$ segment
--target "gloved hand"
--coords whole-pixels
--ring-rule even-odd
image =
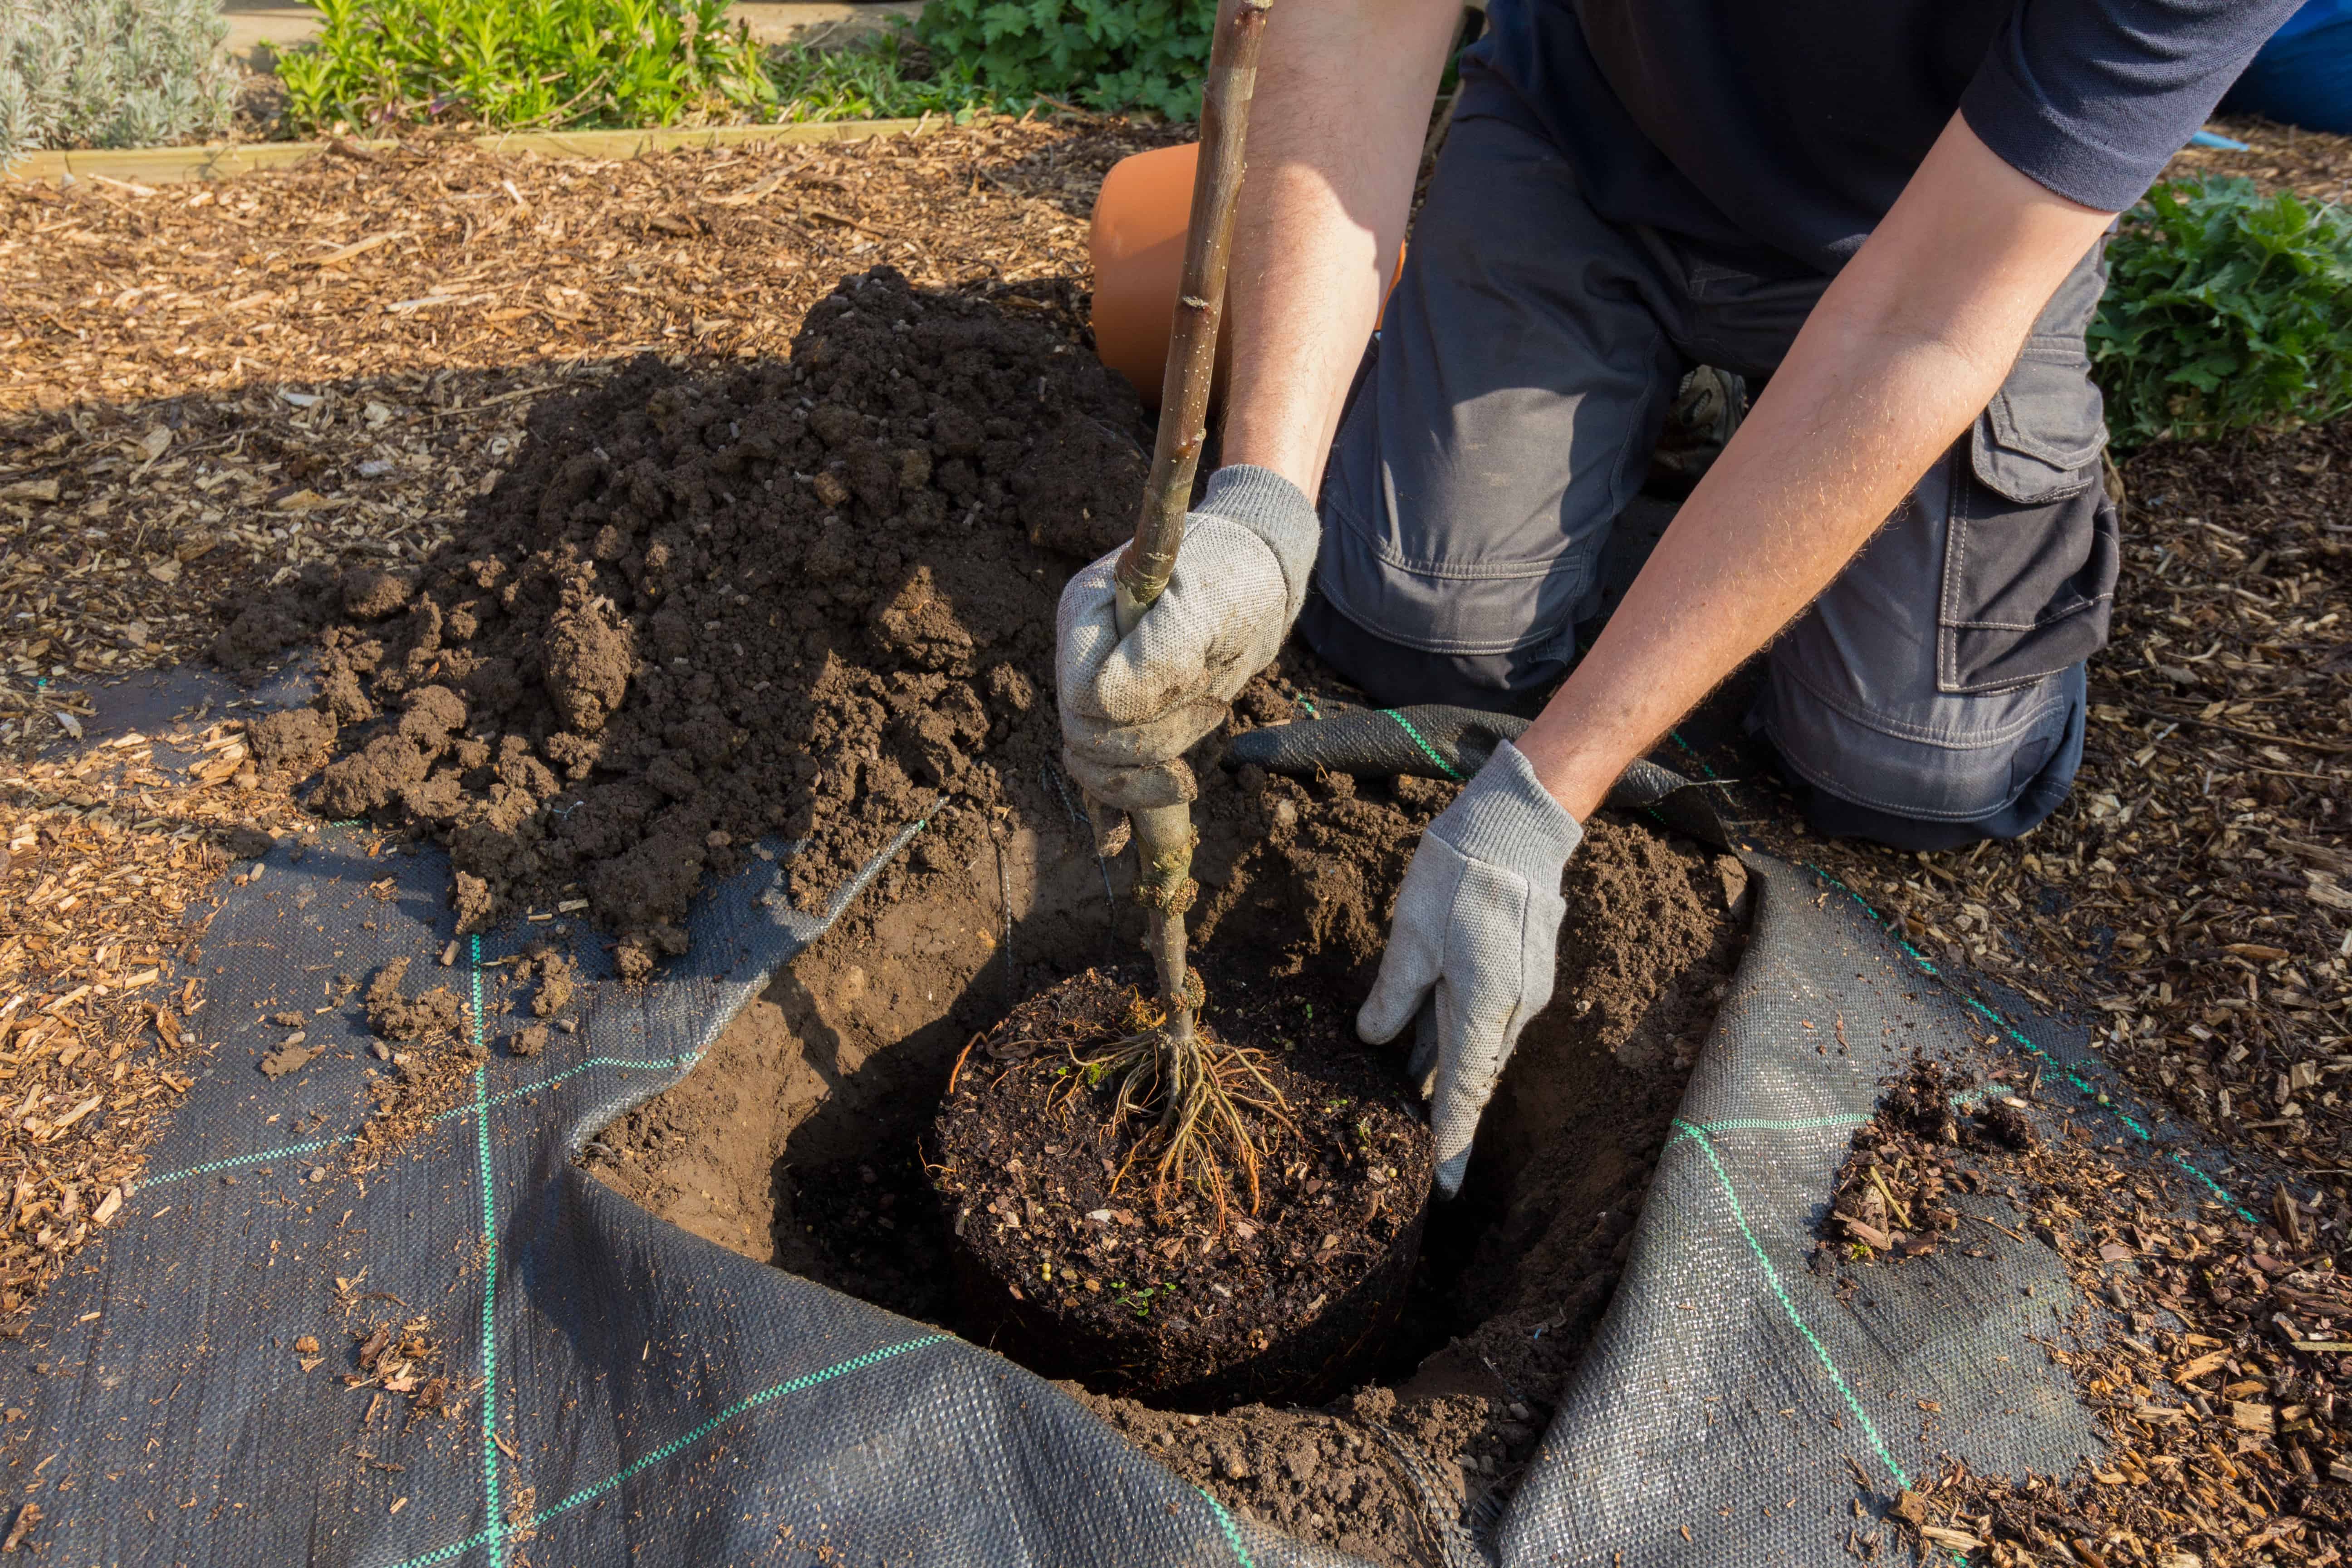
[[[1583,837],[1580,826],[1543,786],[1518,749],[1505,741],[1452,805],[1427,827],[1402,884],[1391,939],[1372,991],[1358,1014],[1357,1031],[1368,1043],[1386,1044],[1419,1016],[1420,1027],[1409,1070],[1424,1084],[1435,1069],[1431,1113],[1440,1191],[1451,1197],[1460,1189],[1479,1118],[1526,1023],[1549,1002],[1554,986],[1558,931],[1566,907],[1559,889],[1563,867]]]
[[[1060,597],[1057,622],[1057,687],[1067,769],[1089,796],[1118,812],[1192,800],[1197,791],[1181,754],[1221,722],[1245,681],[1272,662],[1304,600],[1320,538],[1314,506],[1294,484],[1271,469],[1234,464],[1213,474],[1199,510],[1190,514],[1170,583],[1125,638],[1115,622],[1113,572],[1121,551],[1105,555],[1071,579]]]

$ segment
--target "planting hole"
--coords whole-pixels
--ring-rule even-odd
[[[1420,1501],[1375,1428],[1402,1432],[1440,1464],[1430,1482],[1446,1507],[1507,1496],[1612,1289],[1671,1118],[1743,940],[1746,875],[1736,860],[1639,824],[1601,817],[1570,865],[1555,1000],[1529,1026],[1486,1114],[1463,1197],[1434,1209],[1421,1257],[1380,1351],[1323,1409],[1185,1410],[1070,1387],[1147,1452],[1276,1525],[1383,1562],[1419,1562]],[[949,1077],[1008,1071],[967,1044],[1050,986],[1091,968],[1136,962],[1142,921],[1125,866],[1110,866],[1111,900],[1087,835],[1043,775],[1007,782],[1008,813],[938,813],[905,872],[868,893],[738,1018],[689,1078],[600,1133],[588,1168],[616,1190],[709,1240],[984,1343],[1004,1325],[958,1287],[953,1222],[924,1169]],[[1452,785],[1302,780],[1203,770],[1196,957],[1212,978],[1208,1022],[1269,1007],[1351,1054],[1372,1094],[1400,1112],[1412,1104],[1402,1047],[1356,1045],[1351,1017],[1375,971],[1392,896],[1422,826],[1452,796]],[[1118,1262],[1160,1242],[1145,1192],[1117,1204],[1134,1244],[1101,1254],[1090,1278],[1139,1318],[1186,1307]],[[1071,1163],[1050,1121],[1041,1121],[1026,1168]],[[1193,1275],[1194,1303],[1214,1317],[1220,1277],[1213,1269]],[[980,1201],[1026,1188],[993,1171]]]

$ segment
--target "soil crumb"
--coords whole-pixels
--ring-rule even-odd
[[[450,847],[460,929],[477,930],[518,907],[572,895],[622,942],[615,958],[629,979],[684,950],[687,901],[704,876],[732,873],[763,834],[803,841],[788,869],[794,902],[818,907],[847,874],[947,793],[979,805],[999,800],[1007,771],[1034,770],[1055,756],[1057,731],[1047,704],[1055,598],[1072,566],[1109,548],[1127,531],[1147,465],[1148,432],[1132,392],[1055,329],[955,295],[923,294],[887,268],[848,279],[810,311],[788,360],[693,377],[644,357],[594,392],[535,409],[524,449],[459,536],[413,574],[362,567],[331,582],[302,580],[238,614],[217,655],[233,665],[272,638],[316,631],[321,683],[314,721],[278,720],[266,749],[269,767],[299,773],[334,750],[309,802],[313,810],[427,831]]]
[[[464,1010],[455,992],[446,985],[436,985],[412,999],[403,987],[410,960],[401,957],[386,963],[370,984],[364,1001],[365,1016],[371,1031],[380,1039],[390,1041],[416,1041],[457,1031]]]
[[[935,1126],[935,1181],[949,1215],[969,1318],[991,1325],[986,1341],[1034,1368],[1192,1409],[1256,1396],[1329,1397],[1370,1366],[1392,1326],[1417,1256],[1433,1167],[1429,1132],[1395,1080],[1347,1033],[1345,1003],[1327,984],[1250,982],[1202,954],[1215,1009],[1199,1026],[1213,1050],[1252,1054],[1263,1084],[1229,1067],[1261,1163],[1254,1184],[1234,1169],[1230,1207],[1192,1183],[1156,1181],[1158,1107],[1112,1121],[1118,1081],[1088,1069],[1087,1060],[1158,1017],[1145,999],[1146,969],[1088,970],[1022,1004],[964,1058]]]
[[[370,1118],[352,1145],[348,1163],[353,1171],[365,1171],[397,1150],[458,1101],[486,1053],[471,1038],[469,1011],[447,985],[435,985],[412,998],[404,987],[410,960],[404,958],[387,962],[370,983],[363,997],[363,1016],[377,1039],[374,1050],[379,1065],[371,1068],[366,1087],[373,1106]]]
[[[516,981],[538,981],[530,1005],[534,1017],[544,1019],[555,1016],[572,1003],[580,984],[577,961],[546,942],[535,943],[513,965]]]
[[[245,731],[246,743],[258,771],[273,778],[301,778],[316,772],[328,762],[336,734],[332,716],[318,709],[304,708],[274,711],[251,723]]]
[[[298,1032],[264,1054],[259,1062],[260,1071],[272,1078],[282,1077],[299,1070],[318,1054],[318,1050],[304,1044],[305,1035]]]

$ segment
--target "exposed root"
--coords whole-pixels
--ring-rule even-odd
[[[1065,1093],[1113,1081],[1116,1086],[1108,1123],[1115,1126],[1157,1109],[1157,1127],[1132,1150],[1113,1180],[1114,1191],[1137,1156],[1149,1148],[1154,1155],[1153,1202],[1164,1205],[1171,1195],[1191,1186],[1211,1199],[1221,1228],[1237,1201],[1236,1183],[1247,1192],[1246,1212],[1255,1215],[1260,1206],[1260,1173],[1264,1152],[1242,1113],[1245,1110],[1290,1127],[1286,1102],[1264,1068],[1262,1052],[1224,1046],[1196,1026],[1190,1038],[1180,1038],[1157,1005],[1138,1000],[1130,1008],[1129,1021],[1141,1026],[1123,1038],[1091,1051],[1072,1051],[1078,1068]]]

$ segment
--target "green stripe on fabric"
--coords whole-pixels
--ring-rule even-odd
[[[665,1058],[646,1059],[604,1057],[590,1058],[564,1070],[489,1097],[487,1107],[495,1109],[560,1084],[590,1069],[604,1066],[622,1071],[667,1069],[689,1064],[696,1058],[688,1053]],[[171,1184],[202,1174],[300,1153],[336,1147],[351,1142],[355,1135],[291,1143],[250,1153],[223,1158],[141,1179],[138,1185],[142,1188]],[[475,1105],[467,1104],[446,1110],[433,1119],[434,1123],[464,1119],[478,1114]]]
[[[1229,1547],[1242,1568],[1255,1568],[1254,1561],[1245,1549],[1237,1528],[1228,1512],[1215,1497],[1204,1489],[1198,1489],[1214,1514]]]
[[[1668,731],[1669,737],[1677,746],[1689,754],[1706,777],[1710,780],[1717,780],[1718,775],[1694,747],[1675,729]]]
[[[604,1480],[576,1491],[531,1518],[534,1527],[588,1502],[702,1439],[732,1419],[772,1400],[805,1391],[850,1373],[862,1371],[900,1355],[933,1345],[950,1342],[949,1334],[929,1334],[874,1350],[812,1373],[794,1378],[739,1400],[682,1436],[640,1458]]]
[[[1825,1347],[1804,1321],[1788,1294],[1779,1274],[1748,1223],[1734,1185],[1707,1136],[1694,1125],[1676,1118],[1674,1124],[1678,1130],[1667,1146],[1685,1136],[1694,1139],[1711,1166],[1730,1206],[1737,1226],[1751,1250],[1782,1310],[1811,1349],[1863,1429],[1880,1459],[1900,1489],[1908,1489],[1908,1475],[1894,1458],[1859,1400],[1843,1376]]]
[[[2010,1020],[1977,998],[1955,988],[1955,993],[1964,1004],[1997,1028],[2020,1048],[2053,1068],[2083,1096],[2092,1100],[2143,1142],[2156,1142],[2155,1134],[2118,1107],[2106,1100],[2104,1092],[2022,1034]],[[1804,868],[1832,888],[1846,894],[1874,922],[1885,927],[1899,947],[1929,976],[1943,979],[1941,972],[1851,888],[1816,865],[1805,862]],[[2249,1224],[2260,1224],[2260,1217],[2238,1202],[2225,1186],[2175,1151],[2167,1149],[2167,1157],[2216,1195]]]
[[[1448,778],[1459,782],[1463,777],[1420,733],[1400,711],[1393,710],[1381,710],[1381,713],[1396,722],[1426,757]]]
[[[529,1524],[534,1529],[606,1493],[648,1468],[672,1457],[739,1415],[776,1398],[806,1390],[851,1373],[864,1370],[903,1353],[951,1341],[951,1335],[931,1334],[871,1351],[820,1371],[792,1379],[739,1401],[677,1438],[629,1464],[608,1479],[581,1489],[531,1516]],[[487,1529],[395,1564],[392,1568],[432,1568],[488,1542],[492,1531]]]
[[[486,1510],[486,1541],[489,1568],[503,1568],[506,1529],[500,1501],[499,1454],[497,1445],[497,1346],[495,1314],[498,1265],[498,1237],[495,1188],[488,1129],[489,1120],[486,1083],[488,1065],[482,1033],[481,940],[478,932],[470,938],[472,1007],[468,1025],[477,1064],[473,1076],[474,1108],[477,1117],[477,1148],[482,1213],[484,1279],[481,1315],[482,1353],[484,1374],[481,1424]]]
[[[200,1175],[299,1153],[333,1147],[350,1141],[347,1137],[288,1144],[252,1153],[221,1158],[183,1169],[141,1178],[136,1184],[140,1190],[171,1184]]]

